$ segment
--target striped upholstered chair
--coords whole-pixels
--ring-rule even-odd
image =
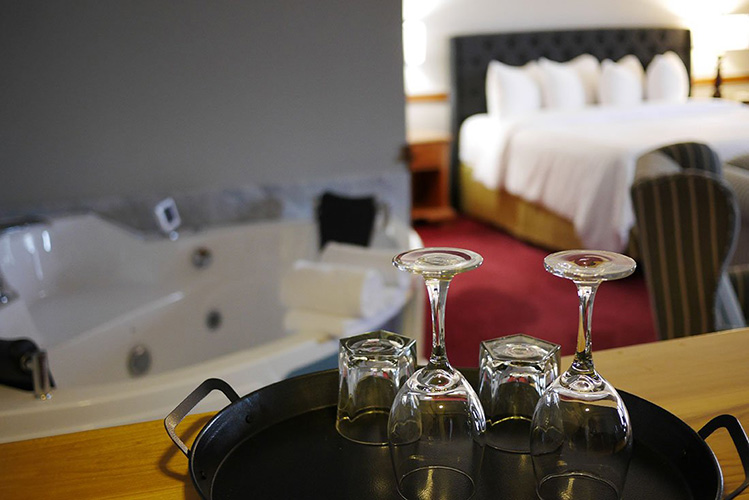
[[[734,268],[739,267],[745,268],[749,267],[749,169],[738,163],[733,163],[736,159],[730,159],[723,164],[723,178],[733,190],[736,195],[741,215],[741,223],[736,250],[734,253],[732,263]],[[749,155],[747,155],[745,161],[749,168]]]
[[[692,142],[684,142],[667,145],[641,155],[637,161],[634,180],[635,183],[643,179],[678,173],[686,169],[695,169],[709,172],[722,176],[722,166],[719,157],[711,147],[704,143]],[[639,242],[640,237],[638,228],[635,224],[630,233],[630,241],[628,253],[636,259],[640,260],[641,252]]]
[[[743,312],[745,319],[749,317],[749,264],[734,264],[729,267],[728,272],[729,277],[737,298],[740,307]]]
[[[710,172],[722,176],[722,167],[720,159],[714,150],[706,144],[695,142],[684,142],[664,146],[644,154],[639,158],[636,167],[635,180],[677,173],[685,169],[696,169]]]
[[[661,153],[672,159],[683,169],[696,169],[710,172],[720,176],[722,175],[722,170],[720,158],[714,150],[706,144],[695,142],[684,142],[663,146],[655,151]]]
[[[741,224],[736,249],[733,255],[731,273],[738,273],[733,278],[744,280],[742,287],[747,290],[745,302],[743,300],[745,315],[749,310],[749,154],[726,159],[724,163],[712,148],[706,144],[695,142],[685,142],[665,146],[644,154],[638,159],[635,174],[635,181],[645,178],[676,173],[688,168],[692,168],[712,172],[722,177],[733,190],[736,195],[741,215]],[[633,228],[630,238],[632,242],[628,252],[639,259],[638,237],[636,228]]]
[[[664,339],[744,326],[745,320],[727,273],[727,264],[731,257],[736,240],[739,218],[738,208],[733,192],[716,174],[690,169],[679,173],[642,179],[634,184],[631,191],[639,238],[641,258],[659,338]]]

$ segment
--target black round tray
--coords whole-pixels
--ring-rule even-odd
[[[337,370],[329,370],[282,381],[240,398],[224,381],[208,379],[165,419],[167,431],[189,458],[190,472],[197,491],[206,499],[355,499],[399,499],[387,446],[372,446],[353,443],[338,435],[335,426],[338,385]],[[700,435],[675,416],[655,405],[633,395],[620,391],[631,417],[634,437],[634,453],[623,495],[624,500],[684,500],[721,499],[723,486],[722,475],[715,456]],[[475,499],[537,499],[530,455],[503,452],[487,447]],[[194,405],[214,389],[222,390],[232,402],[204,427],[189,451],[173,430]],[[475,387],[478,371],[474,370],[462,370]]]

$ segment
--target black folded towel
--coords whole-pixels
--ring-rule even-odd
[[[376,201],[374,197],[351,198],[327,192],[321,196],[317,212],[320,235],[320,248],[330,241],[353,244],[365,247],[369,246],[373,231],[377,207]]]
[[[26,338],[20,338],[18,339],[6,339],[0,340],[0,384],[24,390],[33,391],[33,375],[31,369],[26,367],[24,363],[27,358],[40,350],[34,341]],[[54,382],[50,373],[50,384],[54,387]]]

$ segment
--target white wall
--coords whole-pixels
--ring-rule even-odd
[[[405,134],[401,47],[401,0],[240,0],[4,0],[0,6],[0,207],[16,207],[88,197],[224,187],[247,183],[278,182],[399,171],[405,167],[397,159]]]
[[[441,93],[449,93],[449,38],[458,35],[512,31],[616,27],[692,27],[709,13],[742,11],[749,8],[749,0],[528,0],[520,1],[500,0],[404,0],[404,19],[421,19],[426,26],[427,44],[425,62],[419,67],[406,69],[406,92],[410,95]],[[449,128],[449,109],[446,103],[420,103],[407,106],[407,130],[423,129],[447,132]],[[715,57],[711,53],[706,60],[693,60],[694,75],[699,78],[714,77]],[[741,71],[745,74],[749,61],[738,68],[729,57],[724,68],[727,75]]]

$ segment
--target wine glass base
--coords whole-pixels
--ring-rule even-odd
[[[341,436],[355,443],[379,446],[388,444],[387,426],[389,415],[389,410],[384,410],[377,409],[365,412],[356,415],[352,420],[345,417],[338,417],[336,424],[336,428]]]
[[[607,500],[618,500],[620,496],[616,488],[610,483],[602,479],[586,473],[569,473],[548,476],[542,479],[537,488],[537,494],[541,500],[561,500],[584,499]]]
[[[408,500],[467,500],[473,496],[475,488],[473,480],[465,473],[459,470],[448,467],[433,466],[416,469],[403,477],[399,485],[399,492],[402,497]]]
[[[560,378],[560,386],[569,391],[579,398],[584,398],[586,394],[592,394],[594,398],[596,393],[609,392],[614,389],[596,372],[592,374],[586,374],[572,373],[570,369],[562,374]]]
[[[529,439],[531,428],[531,419],[523,417],[515,417],[513,418],[507,418],[487,425],[486,438],[486,445],[495,449],[512,453],[530,454],[530,443]]]
[[[451,368],[447,369],[441,368],[430,368],[430,366],[417,370],[407,382],[412,389],[426,395],[443,395],[446,393],[457,390],[465,390],[469,385],[464,376],[459,372]]]

